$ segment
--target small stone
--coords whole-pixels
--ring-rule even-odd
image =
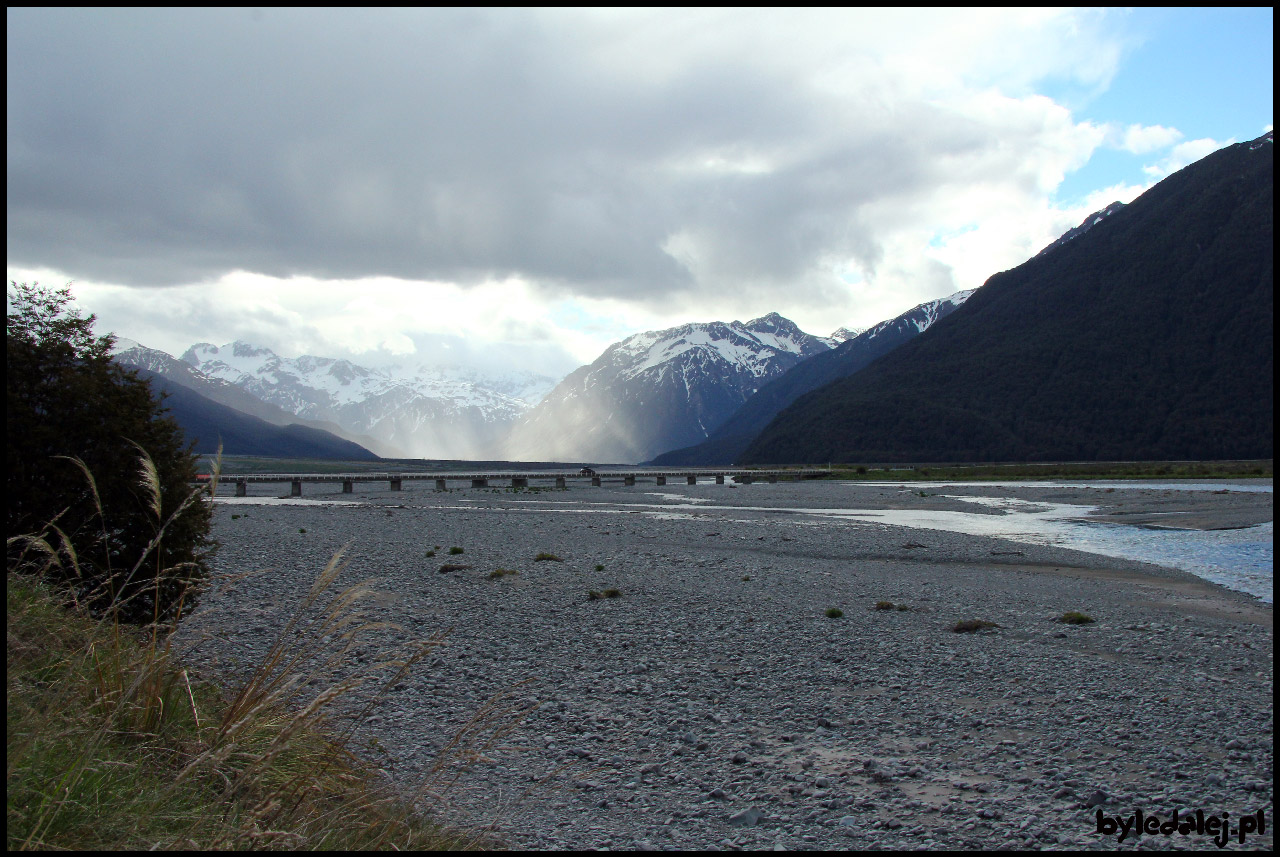
[[[759,821],[763,817],[763,813],[755,807],[751,807],[740,811],[734,814],[728,819],[728,823],[732,826],[741,827],[754,827]]]
[[[1107,802],[1111,796],[1099,789],[1094,791],[1086,801],[1086,807],[1091,809]]]

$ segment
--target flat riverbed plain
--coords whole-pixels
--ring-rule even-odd
[[[355,743],[407,789],[430,770],[442,747],[496,694],[532,711],[443,795],[447,818],[486,828],[512,849],[1116,848],[1118,835],[1098,833],[1098,810],[1109,816],[1229,813],[1230,822],[1264,809],[1267,829],[1230,848],[1271,848],[1273,796],[1273,637],[1271,605],[1180,571],[1063,548],[806,513],[802,509],[925,509],[981,512],[984,507],[932,493],[1098,506],[1107,519],[1192,527],[1244,526],[1272,520],[1272,495],[1127,489],[958,486],[936,489],[826,482],[658,487],[643,483],[542,491],[468,489],[437,493],[415,482],[399,493],[360,484],[354,496],[311,484],[302,505],[257,505],[281,486],[251,486],[249,499],[217,503],[213,535],[223,543],[214,570],[223,575],[266,570],[210,591],[179,634],[199,672],[231,682],[262,655],[312,581],[337,550],[348,545],[340,586],[373,579],[387,595],[369,617],[397,623],[407,639],[449,630],[447,641],[363,717]],[[1215,848],[1210,835],[1133,836],[1119,847]],[[985,620],[998,626],[972,634],[951,631],[960,620]],[[1056,621],[1070,610],[1097,620],[1084,626]],[[366,651],[352,658],[352,670],[373,661]]]

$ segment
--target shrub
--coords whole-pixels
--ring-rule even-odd
[[[751,577],[748,575],[744,575],[740,578],[743,582],[747,582],[751,580]]]
[[[535,561],[550,561],[563,562],[562,558],[556,555],[549,553],[540,553],[535,557]],[[603,570],[602,566],[596,570]]]
[[[1083,613],[1076,611],[1068,611],[1058,620],[1062,623],[1078,625],[1093,623],[1095,620]]]
[[[844,615],[841,609],[834,608],[829,608],[825,611],[825,615],[830,618],[840,618]]]
[[[597,600],[605,597],[601,592],[592,590],[594,591],[589,591],[587,595],[589,600]]]
[[[300,534],[304,534],[308,531],[304,528],[300,528],[299,531]]]
[[[996,628],[1000,626],[993,622],[982,620],[964,620],[957,623],[952,629],[953,632],[960,633],[970,633],[989,628]]]
[[[510,575],[517,575],[519,571],[499,568],[491,572],[488,576],[489,579],[498,579]]]
[[[604,568],[605,568],[603,564],[596,564],[595,567],[595,571],[599,572],[604,570]]]
[[[621,597],[622,593],[618,589],[614,588],[611,588],[604,590],[603,595],[607,598],[616,598]]]
[[[451,555],[459,555],[464,553],[464,549],[462,547],[454,546],[449,549],[448,553]]]
[[[213,506],[199,499],[206,488],[192,489],[198,473],[197,457],[146,381],[110,358],[114,337],[93,335],[94,315],[83,319],[72,303],[69,287],[56,291],[10,281],[6,327],[6,379],[7,530],[8,540],[8,567],[42,576],[99,616],[109,611],[124,622],[172,621],[193,606],[196,587],[208,577],[207,561],[216,546],[208,536]]]
[[[444,564],[438,569],[439,573],[448,573],[456,571],[471,569],[474,566],[461,564]]]
[[[429,558],[436,556],[436,554],[435,550],[430,550],[426,551],[425,556]]]
[[[882,601],[877,602],[874,609],[883,611],[894,610],[896,606],[892,601]]]

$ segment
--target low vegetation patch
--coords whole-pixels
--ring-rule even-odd
[[[140,640],[136,630],[63,607],[64,599],[27,576],[9,574],[7,590],[7,846],[9,850],[316,849],[362,850],[484,848],[480,836],[450,829],[418,813],[371,768],[348,750],[342,733],[327,722],[324,694],[360,708],[376,703],[383,691],[441,642],[438,638],[417,643],[386,673],[334,684],[306,663],[324,663],[333,653],[318,650],[322,639],[347,615],[337,602],[359,595],[351,590],[336,594],[329,606],[311,601],[317,619],[293,619],[241,689],[231,693],[199,680],[182,666],[163,629]],[[312,703],[302,690],[314,678],[324,692]],[[311,591],[321,597],[332,578]]]
[[[1077,625],[1088,624],[1092,623],[1096,620],[1081,612],[1075,611],[1066,611],[1059,620],[1061,623]]]
[[[595,571],[600,572],[604,570],[605,566],[602,564],[596,564],[594,568],[595,568]]]
[[[471,569],[474,566],[463,564],[444,564],[438,569],[439,573],[448,573],[456,571]]]
[[[840,618],[844,615],[842,610],[833,607],[829,608],[825,611],[825,615],[830,618]]]
[[[551,553],[540,553],[535,557],[535,561],[550,561],[563,562],[563,559],[556,555]],[[598,570],[602,570],[602,565],[596,569]]]
[[[622,593],[617,588],[611,588],[601,591],[588,591],[588,600],[595,600],[607,598],[616,598],[621,597]]]
[[[520,572],[516,570],[505,569],[499,568],[489,573],[488,578],[491,579],[497,579],[511,575],[516,575]]]
[[[429,558],[436,556],[436,554],[435,550],[430,550],[426,551],[425,556]]]
[[[875,609],[879,611],[885,611],[894,610],[896,606],[893,602],[885,600],[876,602]]]
[[[457,546],[452,546],[448,551],[450,555],[459,555],[464,553],[464,548]]]
[[[960,633],[971,633],[990,628],[996,628],[1001,627],[996,623],[984,620],[964,620],[957,623],[952,629],[953,632]]]

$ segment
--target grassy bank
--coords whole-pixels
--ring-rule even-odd
[[[1155,462],[1111,462],[960,464],[884,465],[835,464],[831,478],[851,480],[883,481],[998,481],[1074,479],[1214,479],[1269,478],[1273,477],[1273,459],[1245,461]]]
[[[347,735],[325,717],[329,702],[356,694],[360,679],[309,688],[324,668],[342,660],[306,645],[305,637],[342,636],[353,627],[353,616],[338,604],[354,597],[349,589],[290,624],[244,686],[234,692],[196,679],[185,670],[165,639],[142,639],[137,628],[93,620],[64,607],[50,591],[28,576],[7,575],[7,848],[142,850],[155,848],[426,849],[482,847],[480,835],[452,830],[414,812],[410,801],[346,748]],[[382,662],[394,678],[413,665],[417,655]]]

